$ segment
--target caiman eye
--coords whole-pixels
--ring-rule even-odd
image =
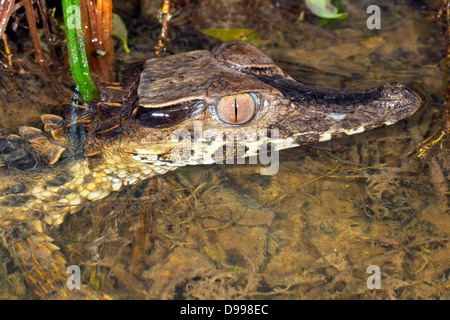
[[[256,96],[252,93],[246,93],[244,94],[239,94],[222,97],[216,105],[216,109],[217,115],[222,122],[229,124],[233,124],[235,125],[244,124],[251,120],[255,114],[257,109],[257,100]]]

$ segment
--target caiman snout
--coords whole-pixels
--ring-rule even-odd
[[[319,141],[326,141],[337,135],[344,134],[350,135],[363,132],[370,129],[384,125],[390,125],[410,116],[418,110],[423,102],[420,95],[406,85],[397,83],[390,83],[367,89],[356,90],[352,89],[342,89],[310,85],[290,80],[272,82],[291,102],[292,109],[285,110],[287,115],[275,126],[288,137],[293,137],[297,145]]]
[[[382,112],[379,119],[387,123],[385,124],[393,123],[410,116],[416,112],[420,107],[422,103],[422,98],[418,93],[407,86],[399,83],[387,83],[380,88],[380,98],[374,101],[375,105],[374,106]]]

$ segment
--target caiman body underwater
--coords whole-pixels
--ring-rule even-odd
[[[3,243],[22,272],[25,282],[33,293],[39,298],[92,298],[99,296],[87,286],[70,290],[66,285],[68,275],[66,259],[46,233],[49,229],[62,223],[66,215],[80,210],[84,202],[98,200],[123,187],[185,165],[212,163],[213,155],[223,154],[225,140],[200,138],[194,131],[199,122],[203,130],[213,130],[227,137],[244,133],[244,157],[254,155],[255,147],[262,144],[250,138],[254,132],[277,130],[277,137],[267,136],[265,142],[276,146],[277,150],[328,140],[332,138],[394,123],[411,115],[420,107],[422,100],[418,94],[404,85],[391,83],[369,89],[353,90],[315,86],[298,82],[285,73],[268,57],[253,45],[237,41],[219,45],[211,51],[202,50],[149,60],[134,74],[124,80],[121,87],[110,85],[103,86],[101,99],[93,106],[65,106],[66,117],[48,114],[42,115],[43,130],[22,126],[17,133],[0,139],[0,232]],[[176,130],[187,131],[192,142],[201,148],[203,152],[184,154],[181,159],[173,159],[174,150],[180,143],[172,138]]]

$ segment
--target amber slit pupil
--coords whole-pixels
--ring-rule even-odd
[[[244,124],[252,119],[257,109],[257,101],[255,97],[250,93],[241,93],[243,94],[238,94],[226,96],[222,97],[218,102],[216,106],[216,110],[218,118],[224,123],[236,125],[240,124]]]

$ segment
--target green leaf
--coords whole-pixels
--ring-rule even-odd
[[[130,51],[128,47],[127,42],[128,33],[125,24],[119,15],[115,14],[113,14],[112,21],[112,35],[118,38],[122,41],[124,49],[126,53],[130,53]]]
[[[344,19],[348,16],[348,12],[339,12],[339,9],[332,4],[330,0],[305,0],[305,3],[308,9],[314,14],[319,17],[329,19]]]
[[[218,28],[216,29],[200,29],[201,32],[223,42],[227,42],[237,40],[245,41],[255,45],[259,45],[264,41],[260,41],[258,32],[252,29],[247,29],[243,28],[239,29],[228,29]]]

